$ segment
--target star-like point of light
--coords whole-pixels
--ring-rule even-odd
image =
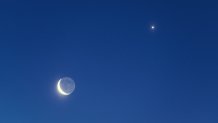
[[[151,30],[155,30],[156,26],[155,28],[155,25],[152,25],[150,26]]]

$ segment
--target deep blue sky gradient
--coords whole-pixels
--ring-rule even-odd
[[[1,78],[0,95],[0,123],[7,123],[126,123],[218,123],[218,82],[218,2],[208,0],[203,2],[191,0],[183,1],[172,1],[122,0],[96,1],[84,0],[76,1],[72,0],[66,1],[48,0],[26,1],[14,1],[0,2],[0,74]],[[74,78],[76,82],[76,91],[71,95],[64,98],[57,95],[55,88],[57,80],[64,76],[69,76]],[[153,33],[149,28],[150,24],[155,24],[157,28]]]

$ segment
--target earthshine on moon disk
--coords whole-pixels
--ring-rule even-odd
[[[60,79],[59,80],[57,84],[57,91],[62,95],[66,96],[71,94],[75,89],[75,84],[74,80],[68,77],[64,77]]]

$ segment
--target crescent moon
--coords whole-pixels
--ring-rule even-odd
[[[62,95],[66,95],[65,96],[69,95],[69,94],[63,91],[60,85],[61,79],[58,81],[57,88],[58,92]]]

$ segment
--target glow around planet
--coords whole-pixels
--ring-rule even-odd
[[[69,77],[64,77],[60,79],[59,80],[57,84],[57,91],[62,95],[66,96],[72,94],[75,89],[75,84],[74,80]]]

